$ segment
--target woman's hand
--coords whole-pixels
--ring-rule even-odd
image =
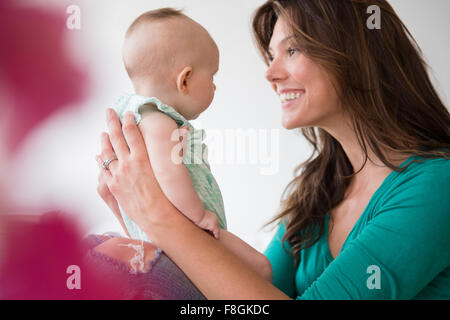
[[[114,196],[110,191],[107,185],[105,180],[105,176],[102,171],[105,170],[101,167],[103,162],[100,155],[96,155],[96,159],[99,165],[100,173],[99,172],[97,191],[100,196],[114,214],[118,220],[127,236],[130,237],[127,229],[122,217],[118,203]]]
[[[125,114],[122,126],[117,115],[113,109],[107,109],[107,121],[110,134],[102,133],[101,145],[102,143],[101,161],[117,157],[117,160],[111,162],[106,170],[102,169],[100,179],[104,180],[108,188],[122,209],[142,230],[147,231],[151,229],[151,226],[168,219],[165,208],[168,208],[171,204],[163,193],[154,175],[148,156],[144,140],[137,126],[134,121],[134,117],[132,113]],[[156,208],[162,209],[152,210]]]

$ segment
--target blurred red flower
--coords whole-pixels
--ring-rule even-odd
[[[27,7],[17,1],[0,0],[0,92],[6,93],[8,97],[0,102],[8,101],[9,105],[1,105],[2,116],[11,115],[10,122],[7,128],[7,150],[13,153],[19,148],[26,135],[41,122],[59,109],[72,105],[82,99],[87,85],[87,73],[76,67],[69,57],[66,47],[66,17],[63,12],[59,13],[41,8]],[[36,216],[18,215],[8,215],[0,213],[0,299],[122,299],[120,290],[126,287],[120,278],[105,280],[104,275],[98,273],[96,266],[87,266],[82,258],[85,253],[76,221],[55,213]],[[80,267],[82,284],[81,289],[69,289],[66,280],[71,276],[66,268],[74,265]],[[6,182],[0,179],[0,186]]]
[[[11,105],[2,105],[0,109],[4,112],[7,108],[12,117],[9,129],[8,148],[11,152],[17,150],[26,135],[42,121],[57,110],[82,99],[87,80],[87,72],[76,67],[68,55],[66,44],[67,29],[65,12],[58,13],[41,8],[29,7],[17,3],[17,1],[0,0],[0,85],[5,87]]]
[[[120,299],[124,298],[123,289],[127,287],[125,280],[118,277],[105,279],[107,275],[99,274],[96,268],[83,260],[85,249],[81,240],[81,233],[77,224],[74,220],[57,212],[52,212],[39,216],[1,215],[0,233],[2,242],[1,258],[4,262],[0,267],[0,299],[41,300],[63,300]],[[70,289],[66,283],[73,273],[68,271],[68,267],[74,265],[79,267],[81,288]]]

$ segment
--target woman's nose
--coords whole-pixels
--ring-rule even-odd
[[[287,77],[288,73],[278,60],[274,59],[271,63],[265,75],[267,80],[272,83],[285,79]]]

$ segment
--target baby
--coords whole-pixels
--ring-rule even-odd
[[[155,176],[163,192],[176,208],[199,227],[210,232],[220,242],[264,277],[270,281],[272,277],[270,263],[266,257],[226,230],[227,226],[221,192],[207,161],[207,147],[201,142],[204,138],[204,131],[195,129],[189,121],[196,118],[210,106],[215,92],[214,76],[218,70],[219,52],[216,44],[207,31],[200,25],[179,11],[167,8],[145,12],[133,22],[126,33],[123,51],[123,61],[136,93],[122,96],[118,99],[113,107],[121,119],[126,112],[132,112],[144,138]],[[144,233],[123,211],[118,216],[125,231],[131,238],[150,241]]]

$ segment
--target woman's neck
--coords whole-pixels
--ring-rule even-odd
[[[348,119],[340,119],[339,123],[333,127],[323,128],[339,142],[351,164],[353,168],[354,172],[360,171],[352,178],[352,184],[359,187],[368,186],[378,177],[383,176],[392,171],[390,168],[385,165],[373,151],[365,140],[365,144],[367,149],[367,159],[364,151],[358,141],[355,130],[354,131]],[[383,152],[387,160],[394,165],[398,166],[406,160],[411,154],[398,154]]]

